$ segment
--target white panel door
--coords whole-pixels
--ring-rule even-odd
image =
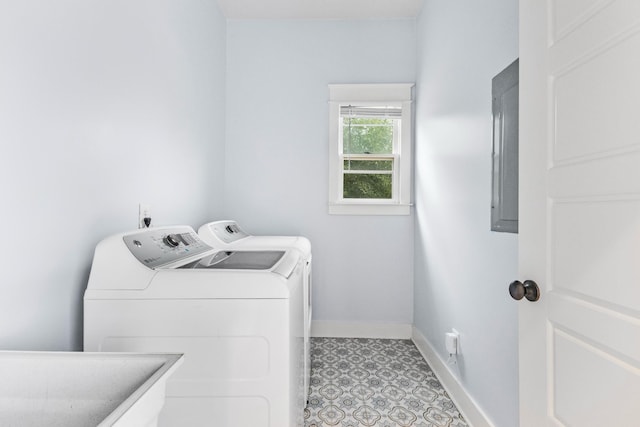
[[[520,278],[537,281],[541,291],[540,301],[519,301],[520,403],[520,427],[561,426],[640,426],[640,0],[520,0]]]

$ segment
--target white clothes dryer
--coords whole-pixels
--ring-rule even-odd
[[[96,248],[88,285],[84,297],[84,351],[164,352],[185,353],[185,362],[168,382],[165,406],[160,414],[158,426],[222,426],[226,427],[265,426],[304,426],[304,366],[303,280],[305,264],[296,250],[248,250],[215,248],[207,244],[188,225],[139,230],[110,237],[100,242]]]
[[[255,236],[246,232],[234,220],[219,220],[202,225],[198,230],[198,234],[205,242],[214,247],[241,250],[288,250],[295,249],[301,254],[305,267],[303,279],[304,321],[304,390],[308,397],[310,382],[310,372],[311,368],[310,355],[310,335],[312,316],[312,263],[311,242],[304,236]]]
[[[231,246],[238,248],[267,249],[293,248],[299,251],[305,259],[311,258],[311,246],[310,242],[306,237],[300,236],[278,236],[252,235],[243,230],[236,221],[230,220],[221,220],[205,224],[198,229],[199,236],[207,243],[215,247],[223,248]]]

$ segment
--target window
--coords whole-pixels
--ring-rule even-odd
[[[411,175],[412,104],[411,95],[413,84],[346,84],[329,86],[330,102],[330,151],[329,214],[406,215],[410,213]]]

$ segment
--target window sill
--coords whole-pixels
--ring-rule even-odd
[[[411,211],[411,205],[405,204],[358,204],[352,203],[346,204],[329,204],[329,214],[334,215],[410,215]]]

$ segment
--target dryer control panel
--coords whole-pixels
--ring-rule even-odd
[[[202,241],[194,230],[189,227],[177,227],[171,228],[149,229],[123,236],[123,240],[126,246],[139,262],[152,269],[166,265],[174,262],[210,251],[212,248]]]
[[[235,221],[227,220],[219,221],[208,224],[211,231],[218,239],[225,243],[229,244],[249,236],[249,234],[242,230]]]

